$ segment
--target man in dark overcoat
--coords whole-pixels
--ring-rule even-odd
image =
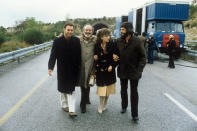
[[[133,35],[133,28],[132,24],[128,22],[124,22],[121,26],[121,36],[117,41],[117,46],[119,50],[120,56],[120,60],[118,68],[118,77],[120,78],[121,86],[121,90],[122,108],[121,113],[125,113],[128,106],[128,96],[127,91],[128,85],[128,81],[130,81],[130,94],[131,108],[131,112],[132,118],[136,123],[138,120],[138,92],[137,88],[138,86],[138,82],[141,77],[143,70],[144,67],[146,63],[146,55],[144,47],[141,40],[137,37]]]
[[[51,77],[55,64],[56,60],[57,62],[57,72],[58,90],[61,94],[61,103],[62,109],[63,109],[68,112],[70,116],[76,116],[75,109],[75,87],[77,83],[79,75],[80,68],[81,62],[81,50],[80,41],[78,37],[73,36],[73,31],[74,25],[70,23],[68,23],[64,25],[64,35],[63,35],[59,37],[54,40],[49,60],[48,65],[48,73]]]

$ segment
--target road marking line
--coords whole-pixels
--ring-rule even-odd
[[[32,91],[30,91],[16,103],[1,119],[0,117],[0,127],[15,111],[30,97],[36,90],[37,89],[41,86],[42,82],[43,84],[44,82],[48,77],[49,76],[45,77],[38,82],[31,90]]]
[[[166,93],[163,94],[167,97],[173,102],[182,110],[187,114],[195,121],[197,122],[197,116],[190,111],[186,108],[180,103],[173,98],[173,97]]]

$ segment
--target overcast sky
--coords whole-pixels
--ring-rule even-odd
[[[37,21],[41,21],[46,23],[52,23],[66,19],[66,17],[73,18],[97,18],[105,16],[108,17],[115,17],[126,14],[133,8],[139,7],[140,6],[147,2],[153,1],[151,0],[0,0],[0,26],[9,27],[11,27],[16,25],[16,21],[20,21],[25,19],[27,17],[34,17]],[[192,0],[184,0],[189,2]]]

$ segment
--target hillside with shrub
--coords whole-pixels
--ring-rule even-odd
[[[93,25],[97,23],[103,23],[108,25],[112,32],[113,32],[115,25],[115,17],[109,18],[108,18],[104,16],[103,18],[94,18],[90,19],[82,18],[71,19],[67,18],[66,19],[65,21],[59,21],[55,23],[44,23],[40,21],[36,21],[35,18],[29,17],[24,20],[16,22],[16,26],[15,27],[3,28],[5,27],[0,27],[0,53],[7,52],[34,45],[35,44],[40,44],[44,42],[52,40],[61,33],[63,32],[63,27],[65,22],[70,22],[74,23],[75,27],[74,33],[75,35],[79,35],[82,33],[82,29],[84,25],[88,23]],[[189,20],[184,22],[185,31],[187,40],[197,40],[197,6],[195,2],[194,3],[190,5],[189,12]]]
[[[196,4],[192,4],[191,6],[190,4],[189,15],[189,20],[185,22],[184,22],[186,37],[187,40],[197,40],[197,6]]]
[[[110,18],[102,17],[104,18],[81,19],[83,18],[71,19],[68,18],[64,21],[59,21],[55,23],[45,23],[38,21],[35,20],[35,18],[27,18],[23,21],[17,21],[15,27],[3,28],[5,27],[0,27],[0,53],[7,52],[30,46],[36,44],[40,44],[44,42],[52,40],[61,33],[63,32],[63,27],[66,21],[67,22],[72,22],[75,26],[74,33],[75,35],[79,35],[82,33],[82,29],[84,25],[88,23],[93,25],[97,23],[103,23],[109,26],[109,27],[113,32],[114,28],[115,18],[116,17]]]

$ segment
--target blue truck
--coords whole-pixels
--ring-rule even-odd
[[[114,32],[114,37],[117,38],[120,36],[120,29],[121,23],[126,22],[128,22],[128,16],[124,15],[126,16],[117,17],[116,20],[115,27],[116,25]]]
[[[189,2],[177,1],[172,1],[156,0],[154,1],[146,4],[139,8],[133,9],[128,13],[128,22],[132,23],[134,28],[134,32],[138,32],[136,33],[141,34],[146,31],[148,38],[150,32],[153,32],[156,43],[158,48],[161,53],[167,53],[167,50],[166,45],[169,39],[169,35],[173,34],[177,45],[176,46],[177,48],[176,52],[177,56],[180,56],[180,54],[184,49],[185,34],[184,30],[183,21],[184,21],[188,20],[189,14]],[[122,22],[122,17],[117,17],[116,20],[116,26],[115,30],[114,35],[116,38],[120,36],[120,26],[123,21]]]

